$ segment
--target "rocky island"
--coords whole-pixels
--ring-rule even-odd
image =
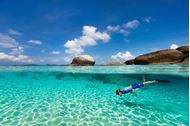
[[[133,64],[137,65],[141,65],[156,64],[189,64],[189,47],[187,44],[186,46],[182,46],[175,49],[166,49],[153,52],[138,56],[134,59],[126,61],[125,64],[128,65],[133,65]]]
[[[93,66],[95,63],[95,61],[93,57],[88,55],[80,55],[80,56],[73,58],[73,61],[72,59],[71,65],[76,66]]]

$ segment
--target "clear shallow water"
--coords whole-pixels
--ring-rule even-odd
[[[123,67],[124,71],[116,67],[16,67],[10,66],[12,67],[0,67],[0,125],[6,126],[11,125],[35,125],[62,126],[66,125],[71,126],[79,125],[83,126],[87,125],[94,126],[104,125],[106,126],[119,125],[123,126],[130,125],[134,126],[145,125],[155,126],[158,125],[171,125],[169,126],[189,125],[188,118],[189,114],[188,113],[188,66],[178,66],[171,68],[171,66],[159,66],[161,70],[166,69],[172,70],[168,72],[154,71],[147,67],[143,69],[141,68],[145,66],[138,66],[134,69],[140,69],[141,72],[148,73],[147,80],[151,80],[156,78],[161,79],[167,79],[173,81],[170,83],[163,83],[151,84],[136,91],[138,97],[129,94],[118,98],[115,94],[116,85],[122,88],[136,82],[141,82],[141,74],[134,71],[132,72],[127,71],[127,67]],[[176,68],[180,74],[174,73]],[[152,66],[158,68],[158,66]],[[85,72],[84,69],[88,69]]]

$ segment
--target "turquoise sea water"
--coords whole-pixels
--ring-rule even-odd
[[[63,126],[129,126],[127,125],[136,126],[176,126],[189,125],[188,116],[189,83],[188,66],[170,65],[156,65],[152,66],[119,66],[108,67],[104,66],[84,67],[54,66],[0,66],[0,126]],[[121,97],[115,95],[116,85],[121,89],[125,87],[137,82],[142,82],[142,74],[147,74],[147,80],[160,79],[166,79],[171,81],[171,83],[157,83],[145,86],[135,92],[139,95],[136,97],[131,94],[124,95]]]

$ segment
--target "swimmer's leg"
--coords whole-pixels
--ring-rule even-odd
[[[143,82],[143,85],[155,83],[158,83],[158,81],[154,80],[152,81],[147,81]]]

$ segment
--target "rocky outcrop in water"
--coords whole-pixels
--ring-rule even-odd
[[[189,64],[189,57],[185,58],[182,62],[182,64]]]
[[[81,55],[81,56],[73,58],[72,63],[71,61],[71,65],[78,66],[92,66],[96,63],[95,62],[94,58],[88,55]]]
[[[125,64],[130,65],[134,64],[136,65],[140,65],[157,64],[188,64],[189,62],[189,46],[182,46],[175,49],[169,49],[161,50],[149,53],[142,55],[139,56],[134,59],[126,61]]]
[[[133,65],[135,60],[133,59],[129,60],[124,63],[128,65]]]
[[[177,47],[179,48],[175,49],[181,52],[186,56],[188,57],[189,55],[189,46],[180,46],[182,47]]]

